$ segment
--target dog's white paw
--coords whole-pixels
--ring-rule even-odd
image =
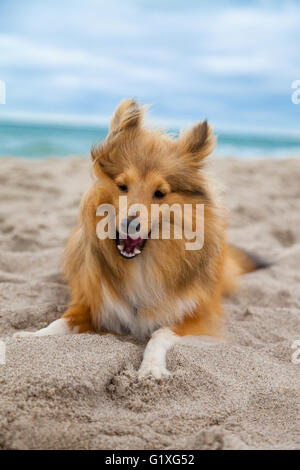
[[[35,336],[41,337],[44,336],[50,336],[54,335],[57,336],[61,336],[68,335],[74,333],[78,333],[78,326],[71,328],[69,327],[67,319],[61,317],[60,319],[53,321],[50,325],[35,332],[24,331],[18,332],[13,335],[14,338],[21,338]]]
[[[154,361],[144,362],[144,360],[138,372],[138,379],[142,379],[146,377],[151,376],[157,379],[162,379],[162,378],[170,376],[170,372],[168,371],[164,365],[155,363]]]
[[[19,331],[21,332],[16,332],[13,336],[13,338],[24,338],[29,337],[36,336],[35,332],[23,331]]]

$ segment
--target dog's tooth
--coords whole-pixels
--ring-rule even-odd
[[[121,252],[123,248],[123,246],[121,245],[117,245],[117,247]]]
[[[120,250],[121,254],[125,257],[127,258],[131,258],[136,256],[136,253],[128,253],[124,250]],[[118,247],[119,249],[119,246]]]
[[[137,255],[141,253],[141,251],[137,248],[135,248],[134,251],[135,254]]]

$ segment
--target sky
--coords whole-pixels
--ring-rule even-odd
[[[31,0],[0,0],[0,79],[6,83],[6,104],[0,106],[0,115],[28,116],[35,115],[70,117],[106,122],[118,102],[123,98],[132,96],[141,102],[151,104],[151,114],[163,124],[187,124],[206,118],[222,129],[254,129],[258,131],[298,132],[300,123],[300,107],[291,102],[292,82],[300,78],[300,1],[254,1],[132,0],[53,0],[49,1]]]

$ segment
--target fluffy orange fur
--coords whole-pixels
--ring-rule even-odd
[[[80,209],[79,222],[67,244],[64,255],[64,270],[71,292],[71,304],[64,316],[71,327],[77,326],[79,331],[116,332],[128,331],[140,336],[149,336],[156,328],[167,326],[180,336],[187,335],[206,335],[217,336],[221,334],[222,296],[231,291],[239,274],[244,270],[251,270],[250,261],[248,266],[225,241],[225,218],[216,201],[214,186],[207,177],[203,168],[206,159],[214,147],[214,140],[211,127],[205,122],[201,122],[186,132],[182,132],[176,140],[143,125],[143,108],[130,98],[122,102],[112,118],[109,134],[101,146],[92,149],[93,172],[96,178],[92,186],[83,197]],[[149,239],[140,255],[130,261],[119,255],[114,239],[100,240],[96,234],[96,227],[101,218],[96,216],[96,208],[103,203],[113,204],[118,218],[119,210],[118,203],[122,185],[127,187],[128,205],[141,202],[150,210],[151,203],[178,204],[204,204],[204,247],[197,251],[185,249],[185,239]],[[123,312],[133,312],[129,320],[127,315],[123,327],[109,317],[111,310]],[[153,195],[157,190],[164,191],[164,200],[155,200]],[[141,221],[145,233],[150,231],[146,221]]]

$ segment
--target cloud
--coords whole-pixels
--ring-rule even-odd
[[[65,49],[56,47],[49,45],[43,45],[14,35],[2,34],[0,37],[0,64],[4,67],[11,67],[25,69],[31,67],[49,67],[53,68],[66,67],[90,67],[88,68],[111,67],[116,66],[115,61],[109,57],[98,57],[86,51],[78,49]]]
[[[300,6],[297,2],[228,2],[216,1],[212,3],[194,1],[150,2],[113,0],[109,2],[90,0],[73,0],[45,2],[11,0],[6,10],[0,5],[0,65],[3,76],[9,78],[8,93],[15,99],[8,101],[20,106],[45,111],[50,106],[58,106],[53,111],[88,113],[96,107],[95,103],[101,103],[101,112],[110,112],[120,97],[133,95],[142,100],[155,103],[157,111],[161,116],[171,119],[177,118],[179,114],[186,119],[198,119],[200,112],[220,121],[253,119],[252,106],[265,115],[274,115],[274,107],[269,106],[272,99],[278,106],[275,119],[283,123],[293,120],[295,111],[283,105],[283,96],[288,100],[290,83],[299,77],[298,63],[300,32],[298,25]],[[20,79],[27,85],[20,88]]]

